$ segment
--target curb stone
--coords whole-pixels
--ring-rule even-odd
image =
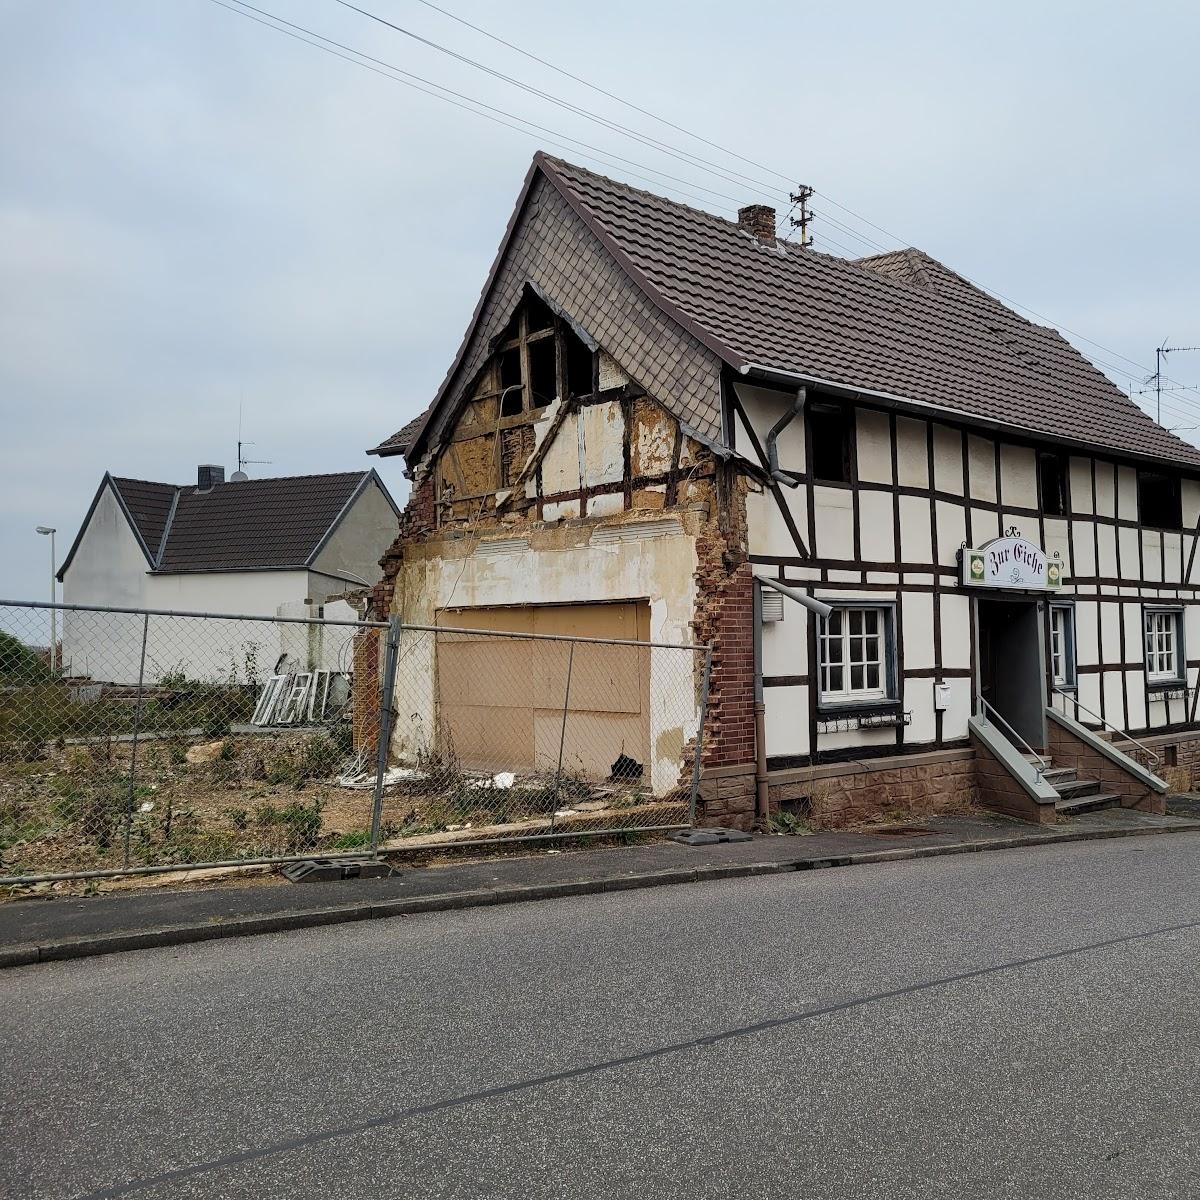
[[[1172,826],[1021,835],[1005,838],[870,851],[855,854],[738,864],[718,864],[547,884],[525,884],[310,909],[291,910],[280,913],[110,933],[0,948],[0,969],[234,937],[249,936],[371,920],[690,883],[762,876],[1047,845],[1200,831],[1200,820]]]

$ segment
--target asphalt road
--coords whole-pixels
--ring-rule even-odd
[[[703,884],[441,914],[24,968],[0,973],[0,1196],[79,1197],[786,1197],[790,1198],[1193,1197],[1200,1195],[1200,835],[1180,834]]]

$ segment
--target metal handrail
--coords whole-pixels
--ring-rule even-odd
[[[1076,711],[1076,718],[1080,709],[1100,723],[1102,727],[1123,738],[1134,745],[1151,760],[1156,768],[1162,765],[1160,757],[1126,731],[1109,723],[1104,717],[1089,708],[1078,700],[1077,696],[1056,685],[1052,690],[1074,704]]]
[[[989,712],[1019,743],[1030,754],[1037,760],[1036,775],[1040,778],[1050,765],[1050,760],[1038,753],[998,711],[992,704],[982,697],[978,697],[985,720]]]

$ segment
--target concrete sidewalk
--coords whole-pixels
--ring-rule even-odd
[[[398,867],[388,878],[291,885],[281,879],[249,887],[228,886],[207,890],[153,891],[85,898],[19,899],[0,905],[0,967],[408,914],[717,879],[1124,836],[1200,831],[1200,818],[1188,816],[1156,817],[1122,809],[1081,816],[1057,827],[1036,827],[998,817],[944,817],[868,833],[820,833],[807,836],[757,836],[752,841],[692,847],[668,841],[632,847],[553,853],[542,850],[524,855],[433,867]]]

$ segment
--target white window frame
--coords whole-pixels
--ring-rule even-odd
[[[894,697],[894,610],[891,604],[849,601],[833,603],[827,599],[839,617],[837,634],[830,632],[830,620],[821,620],[817,630],[817,665],[819,704],[824,707],[860,706],[890,702]],[[878,686],[866,686],[871,667],[877,670]],[[854,687],[853,672],[862,669],[863,686]],[[833,686],[835,671],[841,686]],[[857,630],[851,631],[858,616]],[[836,646],[836,657],[831,651]]]
[[[1069,690],[1077,686],[1076,638],[1075,631],[1075,608],[1073,604],[1050,604],[1049,650],[1051,681],[1054,686]]]
[[[1144,656],[1147,684],[1152,685],[1169,685],[1182,683],[1184,676],[1181,668],[1184,658],[1182,610],[1178,608],[1146,607],[1144,611]]]

